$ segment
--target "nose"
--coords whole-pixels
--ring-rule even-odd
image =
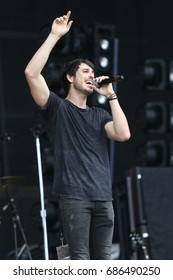
[[[94,77],[94,73],[90,73],[89,77],[90,79],[94,79],[95,75]]]

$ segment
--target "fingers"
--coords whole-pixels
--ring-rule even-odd
[[[63,21],[68,22],[69,19],[71,14],[71,11],[68,11],[67,14],[56,18],[56,21],[61,22],[65,22]]]
[[[66,15],[69,20],[71,13],[71,11],[68,11]]]
[[[98,76],[100,77],[95,77],[95,81],[98,82],[100,82],[105,79],[109,78],[109,76]]]

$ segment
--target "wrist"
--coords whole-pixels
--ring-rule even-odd
[[[58,41],[62,36],[59,34],[57,34],[52,31],[50,32],[48,37],[52,40],[54,41]]]
[[[107,97],[108,102],[109,101],[113,100],[118,99],[118,98],[115,92],[113,93]]]

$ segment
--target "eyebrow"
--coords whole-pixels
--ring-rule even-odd
[[[94,70],[90,67],[89,66],[87,67],[82,68],[80,65],[79,68],[83,71],[90,71],[91,68],[92,72],[93,74],[94,72]]]

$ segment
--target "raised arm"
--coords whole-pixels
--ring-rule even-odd
[[[25,76],[29,86],[31,93],[32,96],[35,101],[40,107],[44,107],[46,105],[49,95],[49,89],[44,78],[41,73],[47,61],[52,50],[55,45],[63,35],[65,35],[70,29],[73,21],[69,19],[72,11],[68,11],[67,14],[56,18],[53,22],[52,24],[51,31],[48,36],[44,42],[33,56],[29,62],[25,69]]]

